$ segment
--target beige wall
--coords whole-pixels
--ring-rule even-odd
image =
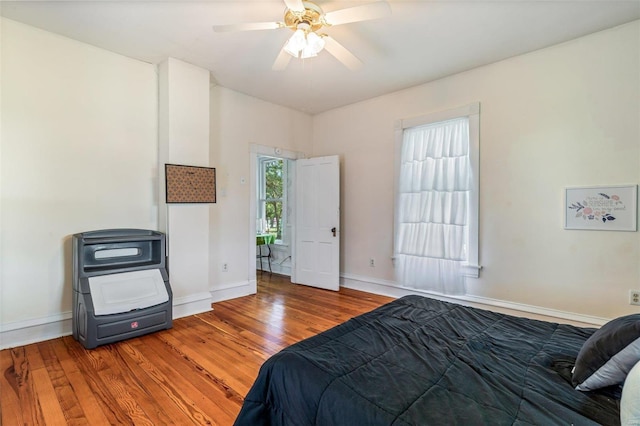
[[[173,295],[173,318],[179,317],[211,310],[210,290],[209,231],[210,212],[217,206],[208,203],[200,204],[166,204],[164,164],[176,164],[208,167],[210,141],[209,140],[209,99],[210,75],[209,71],[170,57],[158,65],[159,85],[159,105],[158,135],[160,182],[158,186],[159,208],[159,230],[167,234],[168,267]]]
[[[251,145],[258,145],[296,152],[310,152],[312,120],[308,114],[275,105],[216,85],[211,91],[211,153],[210,164],[217,168],[218,190],[217,208],[211,212],[211,281],[215,301],[244,294],[252,288],[255,292],[255,258],[252,251],[255,247],[255,222],[250,220],[251,180]],[[228,263],[228,272],[221,272],[222,263]]]
[[[314,116],[313,155],[341,154],[342,158],[342,273],[349,277],[393,284],[394,274],[391,260],[393,240],[394,121],[464,105],[476,101],[481,103],[480,130],[481,193],[480,198],[480,262],[483,267],[479,280],[468,280],[468,291],[472,295],[606,318],[639,311],[628,304],[628,289],[640,289],[640,234],[636,232],[569,231],[563,229],[563,195],[566,186],[639,183],[640,177],[640,22],[636,22],[399,92]],[[376,258],[376,268],[369,267],[369,258]]]
[[[2,298],[0,309],[0,321],[5,330],[18,321],[23,325],[70,319],[71,301],[71,234],[103,228],[134,227],[155,229],[157,225],[157,82],[154,66],[130,59],[2,18],[1,145],[1,218],[0,255],[2,266],[0,274]]]

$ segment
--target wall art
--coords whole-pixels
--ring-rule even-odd
[[[565,229],[596,230],[627,231],[637,231],[637,185],[621,185],[616,186],[571,187],[565,189]]]
[[[216,203],[216,181],[215,168],[179,165],[171,164],[165,164],[166,182],[166,203]]]

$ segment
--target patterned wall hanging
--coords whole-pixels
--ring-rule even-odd
[[[215,168],[191,166],[169,164],[165,164],[166,188],[166,203],[216,203],[216,183]]]

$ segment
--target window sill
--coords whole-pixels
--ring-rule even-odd
[[[463,264],[462,267],[462,274],[467,277],[475,278],[479,278],[479,273],[482,268],[482,266],[481,265],[477,265]]]

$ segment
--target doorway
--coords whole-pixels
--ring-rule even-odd
[[[290,277],[290,282],[339,291],[340,240],[340,211],[339,156],[305,158],[301,154],[276,148],[257,145],[252,145],[251,150],[249,260],[249,278],[254,284],[258,273],[265,273],[265,258],[270,272]]]
[[[257,269],[263,272],[275,273],[290,276],[292,252],[291,247],[291,238],[294,216],[290,201],[290,196],[294,191],[295,184],[290,178],[295,169],[295,162],[289,159],[271,156],[258,155],[256,173],[256,231]]]
[[[300,153],[289,151],[283,149],[252,144],[251,148],[250,199],[250,215],[249,234],[250,238],[249,269],[249,280],[256,280],[257,275],[273,273],[290,277],[294,274],[293,244],[295,236],[295,160],[304,156]],[[265,242],[269,245],[257,245]],[[257,238],[261,234],[265,238]],[[270,253],[272,257],[266,257]]]

